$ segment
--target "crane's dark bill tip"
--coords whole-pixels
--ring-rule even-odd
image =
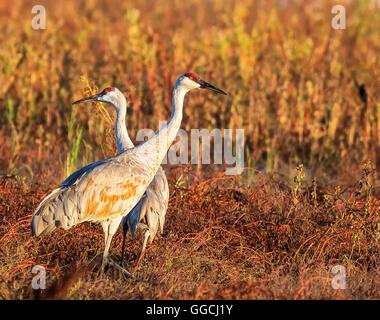
[[[74,105],[75,104],[88,102],[97,101],[97,100],[99,96],[99,94],[98,94],[88,97],[80,99],[71,103]]]
[[[227,93],[223,90],[215,86],[214,85],[203,80],[200,80],[198,83],[200,84],[200,88],[209,90],[215,92],[219,94],[227,95]]]

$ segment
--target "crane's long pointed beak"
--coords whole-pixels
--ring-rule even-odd
[[[87,102],[98,101],[98,100],[100,96],[100,94],[95,94],[95,95],[88,97],[80,99],[72,103],[73,104],[83,103]]]
[[[203,80],[199,80],[200,88],[205,89],[216,92],[216,93],[220,94],[227,95],[227,93],[221,89]]]

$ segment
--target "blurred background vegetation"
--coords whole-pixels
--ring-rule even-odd
[[[347,9],[347,30],[331,29],[332,1],[187,0],[156,1],[150,0],[106,1],[38,1],[46,7],[47,21],[46,30],[33,30],[31,26],[33,1],[17,0],[1,0],[0,8],[0,174],[22,174],[32,177],[41,171],[47,179],[60,179],[80,165],[115,153],[112,121],[90,106],[71,107],[71,102],[89,92],[110,85],[118,87],[126,94],[130,103],[127,122],[131,137],[135,138],[138,128],[158,129],[159,121],[167,119],[171,110],[171,90],[175,79],[182,72],[193,70],[230,93],[226,100],[212,94],[194,93],[187,97],[182,128],[244,128],[246,145],[246,167],[269,171],[285,171],[302,163],[306,170],[325,179],[340,176],[349,179],[366,160],[370,160],[380,168],[380,5],[373,1],[340,1]]]

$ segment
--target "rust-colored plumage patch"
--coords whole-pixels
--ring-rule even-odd
[[[98,206],[98,202],[93,200],[92,200],[88,201],[88,202],[86,206],[85,213],[86,211],[87,215],[91,215],[94,214]]]
[[[93,185],[95,181],[94,182],[93,178],[89,177],[84,188],[84,191],[86,191],[89,187]]]
[[[136,185],[135,185],[131,183],[123,183],[125,184],[121,184],[120,187],[125,190],[134,190],[136,189]]]
[[[137,176],[134,178],[134,182],[138,185],[141,185],[146,183],[147,182],[143,179]]]
[[[100,193],[100,201],[103,202],[110,202],[114,203],[120,200],[126,200],[133,196],[136,192],[136,190],[137,186],[133,184],[127,183],[120,186],[120,188],[126,191],[120,194],[110,194],[108,189],[106,190],[103,189]]]
[[[103,219],[105,219],[111,216],[112,216],[112,208],[114,203],[112,202],[106,202],[102,207],[101,209],[98,209],[95,217],[100,220]]]
[[[113,208],[115,204],[119,201],[123,201],[127,200],[135,195],[138,184],[126,182],[124,183],[118,184],[119,190],[117,194],[108,186],[103,187],[100,191],[96,197],[96,192],[94,189],[85,207],[86,216],[96,220],[102,220],[116,215],[118,212],[113,212]],[[94,185],[95,181],[90,177],[85,186],[85,190],[89,187]]]

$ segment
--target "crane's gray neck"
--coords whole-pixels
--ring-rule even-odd
[[[171,116],[167,122],[154,136],[144,143],[136,147],[136,152],[141,153],[145,157],[146,161],[146,165],[151,167],[157,169],[163,160],[165,155],[176,136],[178,132],[182,119],[184,98],[189,89],[177,84],[176,85],[173,91],[172,110]]]
[[[176,85],[174,89],[173,88],[172,108],[172,112],[170,117],[167,123],[167,136],[169,147],[171,143],[172,143],[176,136],[180,127],[183,115],[183,108],[184,98],[186,94],[189,90],[180,86]]]
[[[125,98],[123,99],[119,99],[117,106],[115,104],[114,106],[116,113],[115,134],[117,146],[118,153],[120,154],[126,150],[134,147],[134,145],[129,136],[127,131],[126,124],[126,116],[127,104]]]

